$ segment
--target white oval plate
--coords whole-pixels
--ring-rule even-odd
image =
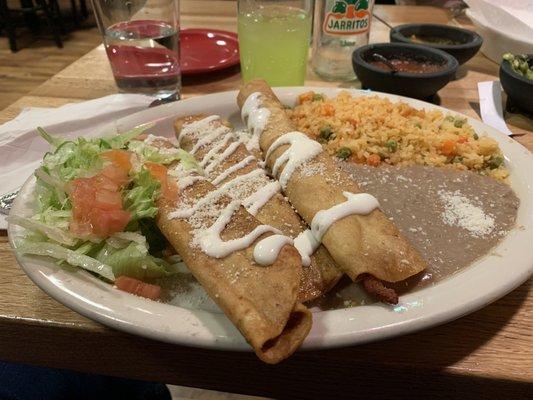
[[[328,348],[379,340],[416,331],[452,320],[474,311],[505,295],[528,279],[533,271],[533,254],[531,247],[533,232],[533,158],[529,151],[513,140],[476,120],[468,118],[469,122],[479,134],[485,133],[497,140],[504,154],[511,172],[510,183],[521,201],[517,219],[517,225],[491,253],[453,276],[434,285],[403,296],[397,307],[376,304],[329,311],[314,310],[313,327],[302,347],[306,349]],[[81,270],[70,271],[43,260],[19,255],[15,250],[17,260],[30,278],[43,290],[58,301],[85,316],[114,328],[151,338],[177,344],[225,350],[250,350],[243,338],[223,314],[215,310],[181,307],[149,301],[120,291]],[[237,91],[232,91],[193,98],[145,110],[116,121],[110,129],[124,131],[142,123],[155,122],[156,126],[152,131],[159,135],[173,137],[172,123],[175,117],[199,113],[220,115],[227,118],[237,127],[242,127],[236,102]],[[292,104],[298,94],[312,90],[334,97],[341,89],[298,87],[277,89],[276,92],[285,103]],[[34,180],[30,178],[14,205],[12,213],[31,215]],[[439,109],[443,112],[457,114],[443,108],[412,99],[380,93],[352,90],[355,96],[378,95],[396,101],[401,100],[416,108]],[[21,233],[21,228],[10,225],[8,229],[11,245]]]

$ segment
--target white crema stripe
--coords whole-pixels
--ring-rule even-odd
[[[324,235],[333,223],[345,217],[353,214],[364,215],[371,213],[374,209],[379,208],[379,203],[375,197],[367,193],[354,194],[349,192],[342,192],[347,200],[326,210],[322,210],[315,214],[311,224],[311,229],[300,233],[294,241],[294,245],[300,254],[302,259],[302,265],[309,266],[311,261],[310,257],[316,250],[319,246]]]
[[[178,190],[181,191],[192,185],[196,182],[206,180],[206,178],[200,175],[188,175],[178,179]]]
[[[251,232],[240,238],[223,241],[220,235],[230,221],[232,216],[240,208],[240,202],[234,200],[223,210],[213,225],[202,232],[198,233],[198,240],[201,250],[210,257],[218,258],[222,258],[227,256],[233,252],[243,249],[249,246],[260,236],[265,233],[270,232],[279,233],[276,229],[268,225],[260,225],[255,228]]]
[[[280,191],[280,184],[276,181],[272,181],[248,197],[243,201],[243,205],[247,210],[251,214],[255,216],[259,211],[274,195]]]
[[[241,141],[235,141],[230,144],[224,151],[224,152],[216,157],[209,163],[208,164],[204,171],[208,175],[212,173],[215,168],[235,152],[237,149],[242,143]]]
[[[211,123],[216,120],[220,119],[220,116],[216,115],[212,115],[197,121],[184,124],[179,134],[177,139],[179,145],[183,137],[208,129]]]
[[[276,260],[283,246],[288,245],[292,245],[293,241],[290,237],[283,235],[279,234],[275,234],[263,239],[256,244],[254,248],[253,256],[255,261],[260,265],[267,266],[273,264]]]
[[[311,256],[317,249],[320,245],[320,241],[317,241],[312,234],[311,230],[307,229],[299,234],[294,240],[294,246],[298,251],[302,259],[302,266],[309,266],[311,263]]]
[[[210,160],[221,151],[233,137],[233,133],[230,132],[225,134],[225,136],[221,139],[219,139],[218,143],[209,150],[204,156],[200,162],[200,165],[203,169],[210,161]],[[209,143],[205,143],[206,146]]]
[[[196,182],[202,180],[207,180],[204,176],[200,175],[199,176],[195,170],[184,170],[182,163],[177,164],[175,168],[171,169],[168,173],[170,176],[176,179],[178,186],[178,190],[181,191],[190,186]]]
[[[190,150],[190,154],[194,154],[201,148],[209,144],[216,139],[221,135],[229,131],[229,128],[221,125],[217,127],[211,127],[211,130],[207,131],[206,135],[199,139]]]
[[[322,152],[322,146],[317,142],[309,138],[305,134],[295,131],[284,134],[274,141],[268,150],[264,160],[268,160],[273,151],[284,145],[290,145],[276,160],[272,169],[273,176],[276,176],[280,168],[285,164],[284,168],[279,177],[279,180],[282,188],[285,189],[289,180],[296,169],[305,162],[310,160]]]
[[[253,179],[259,176],[264,175],[264,171],[256,169],[244,175],[241,175],[230,181],[224,184],[218,188],[208,193],[200,199],[190,208],[178,209],[169,213],[169,219],[180,218],[189,218],[197,211],[202,207],[209,204],[214,200],[224,195],[227,195],[228,190],[233,187],[241,183],[246,180]]]
[[[266,126],[271,113],[267,108],[262,108],[260,100],[261,93],[257,92],[254,92],[247,98],[242,107],[241,114],[242,119],[247,121],[247,128],[252,131],[252,137],[247,141],[246,146],[248,150],[259,150],[259,139]]]
[[[321,241],[323,236],[332,224],[345,217],[352,214],[365,215],[370,213],[377,208],[379,208],[379,202],[375,197],[367,193],[354,194],[349,192],[343,192],[343,195],[348,199],[344,202],[336,205],[326,210],[322,210],[316,213],[311,224],[311,230],[316,240]]]
[[[245,167],[251,163],[255,160],[254,156],[250,155],[242,160],[238,163],[233,165],[227,169],[222,173],[213,179],[212,178],[212,182],[214,185],[218,185],[233,173]]]

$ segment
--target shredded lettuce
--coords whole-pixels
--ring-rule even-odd
[[[41,127],[37,127],[37,130],[41,137],[42,137],[51,145],[55,148],[59,147],[59,146],[67,140],[62,138],[56,137],[54,137],[47,132]]]
[[[107,138],[100,138],[88,140],[84,138],[78,138],[72,141],[54,137],[48,133],[42,128],[38,128],[39,134],[56,149],[46,154],[43,160],[43,165],[39,172],[40,178],[49,183],[54,183],[54,185],[64,185],[70,181],[77,178],[91,176],[103,167],[103,161],[100,156],[103,151],[114,149],[123,149],[127,147],[128,142],[134,139],[154,125],[152,124],[147,124],[136,127],[127,132]]]
[[[137,141],[133,140],[128,145],[128,150],[132,151],[138,155],[142,162],[150,161],[151,162],[168,165],[176,161],[180,161],[186,171],[193,169],[198,171],[202,170],[195,158],[188,152],[182,149],[160,149],[143,141]]]
[[[147,169],[143,167],[133,178],[133,184],[130,189],[126,190],[123,197],[124,208],[131,213],[131,218],[130,225],[142,219],[149,218],[153,218],[157,215],[158,209],[155,202],[160,193],[160,183],[155,179],[151,175]]]
[[[77,266],[97,274],[102,277],[111,281],[115,281],[115,276],[113,273],[113,269],[108,265],[92,257],[86,255],[81,252],[74,251],[57,244],[44,242],[36,243],[30,243],[26,242],[17,249],[23,254],[26,254],[51,257],[61,261],[66,261],[69,265]]]
[[[64,142],[51,153],[47,153],[43,160],[43,166],[40,170],[56,182],[60,182],[63,186],[70,181],[77,178],[91,176],[103,167],[103,160],[99,157],[102,150],[98,142],[88,141],[82,138],[78,138],[76,142]]]
[[[72,206],[62,185],[54,185],[42,177],[47,176],[45,172],[41,170],[36,170],[35,175],[37,178],[37,183],[36,188],[39,210],[40,214],[49,209],[56,210],[69,210]]]
[[[148,252],[147,246],[139,243],[130,242],[125,248],[117,249],[107,244],[102,247],[98,253],[94,255],[94,258],[105,264],[111,266],[115,276],[127,276],[143,280],[148,279],[159,278],[171,275],[174,271],[168,263],[161,259],[151,256]]]
[[[142,134],[147,130],[151,128],[156,124],[152,123],[147,123],[149,124],[144,124],[136,127],[128,131],[118,135],[114,136],[109,139],[107,141],[112,149],[122,149],[126,147],[128,143]],[[105,141],[107,139],[102,139]]]
[[[74,246],[78,243],[78,239],[72,236],[67,230],[32,219],[15,215],[11,215],[8,217],[10,222],[23,227],[33,232],[39,233],[51,240],[66,246]]]
[[[198,164],[191,155],[182,150],[160,152],[155,147],[142,145],[143,141],[132,141],[151,126],[143,125],[122,134],[107,138],[66,140],[52,136],[42,128],[38,128],[39,133],[54,149],[44,156],[43,164],[35,173],[37,180],[36,190],[38,206],[35,215],[30,218],[13,215],[9,216],[10,222],[26,228],[26,236],[17,249],[24,254],[50,257],[56,260],[58,265],[68,264],[85,269],[109,281],[114,281],[115,277],[124,275],[143,280],[164,277],[177,272],[176,267],[153,255],[166,248],[168,243],[155,224],[157,212],[156,200],[160,193],[160,184],[141,164],[130,172],[131,182],[122,192],[124,210],[130,211],[132,218],[125,231],[117,233],[106,239],[93,239],[79,238],[71,233],[69,227],[72,220],[72,203],[67,193],[68,183],[74,179],[92,176],[103,168],[104,162],[100,156],[102,152],[112,149],[124,149],[137,152],[141,162],[148,161],[167,164],[178,160],[189,168],[198,168]]]

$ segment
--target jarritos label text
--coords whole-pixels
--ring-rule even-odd
[[[370,19],[369,4],[371,0],[336,0],[332,2],[327,2],[328,6],[328,10],[326,10],[323,29],[325,33],[332,34],[351,35],[365,32],[369,29]],[[330,12],[329,7],[333,3]]]

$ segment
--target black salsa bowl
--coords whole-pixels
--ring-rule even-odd
[[[508,61],[502,60],[499,71],[500,81],[503,88],[507,95],[511,99],[511,103],[519,109],[533,116],[533,80],[527,78],[515,72]],[[533,54],[528,54],[528,60],[529,64],[533,63]]]
[[[442,51],[419,45],[399,43],[380,43],[363,46],[355,50],[352,56],[353,68],[364,89],[368,89],[421,99],[425,99],[434,95],[453,78],[458,67],[458,63],[455,58]],[[441,70],[434,72],[417,73],[409,72],[394,72],[389,69],[384,69],[371,64],[374,59],[373,54],[378,54],[388,59],[410,60],[423,63],[437,64]]]
[[[390,32],[390,42],[418,44],[436,49],[442,50],[455,57],[460,65],[472,58],[479,50],[483,42],[482,37],[473,31],[452,26],[435,24],[405,24],[394,27]],[[421,43],[413,41],[412,36],[423,38],[437,38],[446,39],[454,42],[453,44],[433,43]]]

